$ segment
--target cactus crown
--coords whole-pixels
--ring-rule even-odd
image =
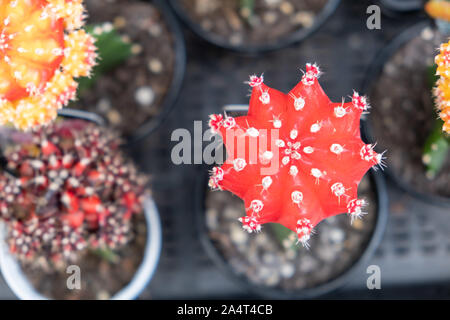
[[[431,17],[445,21],[450,22],[450,2],[447,0],[429,0],[425,5],[425,10]]]
[[[247,215],[239,219],[247,232],[259,232],[262,224],[272,222],[280,223],[296,233],[300,242],[306,246],[314,228],[322,219],[341,213],[348,212],[352,220],[361,217],[364,213],[365,201],[357,198],[357,188],[361,179],[368,169],[375,165],[382,165],[382,154],[377,154],[373,149],[374,145],[366,145],[361,141],[359,123],[361,114],[369,108],[366,98],[354,92],[351,102],[332,103],[326,95],[317,81],[321,71],[316,64],[308,64],[301,80],[287,95],[265,85],[262,77],[251,76],[249,83],[252,89],[248,115],[235,118],[219,115],[212,115],[209,122],[211,129],[222,136],[229,156],[226,162],[220,167],[213,168],[209,184],[213,189],[222,189],[230,191],[244,200]],[[272,168],[271,173],[264,170]],[[256,145],[258,150],[251,148]]]
[[[440,48],[440,52],[435,58],[435,62],[437,66],[437,74],[440,77],[437,82],[434,92],[436,100],[436,106],[437,104],[440,117],[444,122],[443,127],[443,131],[450,133],[450,42],[441,44]]]
[[[49,122],[55,118],[57,110],[65,105],[76,96],[77,84],[73,78],[89,76],[96,59],[94,39],[82,29],[85,15],[82,0],[7,0],[2,2],[2,9],[0,13],[0,123],[12,123],[18,128],[26,130]]]
[[[14,133],[11,138],[14,145],[5,149],[8,171],[14,175],[3,173],[0,177],[0,217],[5,220],[9,228],[8,240],[12,252],[24,261],[29,261],[37,256],[43,256],[56,262],[64,262],[77,258],[77,252],[87,247],[114,249],[126,243],[131,238],[130,219],[134,213],[141,213],[146,177],[138,176],[134,166],[126,162],[118,147],[120,141],[110,131],[79,120],[70,120],[55,123],[32,134]]]

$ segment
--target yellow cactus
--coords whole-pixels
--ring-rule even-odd
[[[93,38],[82,29],[85,15],[82,0],[0,0],[0,124],[11,123],[20,129],[26,130],[47,124],[55,118],[58,110],[75,98],[77,87],[74,77],[89,76],[97,56]]]
[[[431,0],[433,1],[428,1],[425,5],[425,11],[432,17],[436,19],[438,19],[446,21],[450,21],[450,2],[446,1],[438,0]]]
[[[435,57],[435,61],[437,66],[437,73],[440,77],[436,84],[434,92],[436,99],[436,103],[439,109],[439,113],[440,117],[444,122],[443,129],[445,132],[450,133],[450,41],[447,43],[443,43],[440,47],[440,53]]]

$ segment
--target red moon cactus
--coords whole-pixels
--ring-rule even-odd
[[[222,166],[213,168],[209,184],[214,189],[228,190],[244,200],[247,215],[239,219],[248,232],[259,232],[263,223],[280,223],[296,233],[300,242],[306,246],[314,227],[325,218],[347,212],[352,220],[365,214],[363,208],[367,202],[357,198],[357,186],[368,169],[375,165],[382,165],[382,154],[377,154],[373,149],[373,145],[365,145],[360,137],[360,115],[369,108],[366,98],[354,92],[351,102],[334,103],[330,101],[318,82],[320,71],[316,65],[307,64],[305,73],[300,81],[287,95],[263,84],[263,77],[251,76],[249,83],[252,89],[248,115],[234,118],[220,115],[211,115],[209,124],[213,132],[217,132],[222,136],[228,153],[228,159]]]

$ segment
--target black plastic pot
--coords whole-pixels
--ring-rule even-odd
[[[217,46],[227,49],[243,53],[251,54],[255,54],[280,49],[301,41],[302,41],[317,31],[334,12],[340,3],[340,0],[329,0],[328,2],[322,10],[316,17],[314,24],[309,28],[304,28],[283,37],[274,43],[258,45],[240,45],[236,46],[222,40],[216,38],[202,28],[185,13],[183,8],[179,5],[178,0],[168,0],[174,10],[187,26],[199,36],[205,40]]]
[[[167,94],[162,103],[161,112],[157,115],[136,129],[127,142],[128,145],[132,145],[138,142],[157,130],[173,109],[181,89],[184,77],[186,64],[186,52],[184,36],[177,20],[174,16],[164,0],[150,0],[161,12],[168,27],[173,36],[175,55],[175,61],[174,72],[171,84]]]
[[[147,230],[145,250],[142,259],[131,280],[126,284],[116,293],[112,297],[113,300],[126,300],[137,299],[151,280],[154,274],[158,264],[161,251],[162,233],[160,219],[157,207],[152,197],[147,197],[143,203],[145,222]],[[4,237],[6,236],[6,228],[0,223],[0,267],[2,275],[9,287],[18,298],[24,300],[44,300],[48,299],[35,289],[22,270],[20,265],[13,255],[10,254],[9,248],[6,244]],[[58,118],[80,120],[94,124],[98,126],[105,126],[105,120],[100,116],[94,113],[77,109],[63,108],[58,111]],[[15,172],[10,172],[6,167],[7,163],[3,155],[3,138],[0,133],[0,170],[4,170],[14,176]]]
[[[403,13],[422,10],[426,1],[427,0],[379,0],[378,2],[384,7],[389,10]]]
[[[388,199],[384,177],[379,171],[370,170],[370,181],[374,189],[378,208],[375,227],[370,239],[360,257],[344,272],[337,277],[330,280],[316,287],[287,292],[281,289],[274,288],[252,284],[246,277],[236,273],[212,241],[208,234],[208,229],[205,220],[205,203],[207,188],[207,170],[203,170],[203,173],[199,175],[196,188],[197,193],[196,206],[196,224],[201,243],[205,251],[218,268],[231,280],[243,289],[256,296],[267,299],[307,299],[316,297],[327,294],[343,286],[348,280],[360,267],[365,265],[372,256],[382,239],[386,226],[388,218]],[[216,191],[219,192],[227,192],[225,191]],[[314,248],[309,249],[314,251]]]
[[[423,21],[404,31],[391,41],[377,56],[372,64],[368,69],[362,86],[363,92],[367,94],[370,92],[372,84],[375,83],[381,72],[385,63],[404,45],[415,37],[426,27],[432,27],[432,23],[429,21]],[[446,207],[450,207],[450,198],[448,198],[429,193],[424,193],[417,190],[411,185],[402,180],[388,165],[385,171],[389,178],[393,180],[397,185],[407,192],[424,201],[434,205],[438,204]],[[370,123],[370,115],[362,121],[362,128],[361,132],[364,140],[373,144],[376,140],[373,134],[373,130]]]

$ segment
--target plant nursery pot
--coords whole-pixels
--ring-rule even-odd
[[[432,129],[434,121],[437,117],[431,91],[427,82],[427,66],[432,64],[440,43],[446,41],[446,37],[441,35],[433,28],[429,22],[422,22],[404,31],[382,50],[368,70],[363,85],[363,92],[367,94],[373,107],[370,113],[362,122],[362,133],[366,141],[377,143],[376,150],[381,151],[386,150],[387,165],[386,172],[401,188],[419,198],[431,203],[450,207],[450,191],[447,184],[450,179],[450,156],[446,161],[442,169],[434,179],[428,178],[422,160],[422,151],[427,137]]]
[[[264,13],[245,18],[245,9],[236,8],[240,1],[222,1],[169,0],[170,3],[180,18],[198,35],[207,41],[217,46],[244,53],[254,54],[282,48],[305,39],[318,29],[336,9],[341,0],[301,1],[280,1],[273,4],[263,4],[262,1],[257,2],[255,10]]]
[[[158,210],[151,196],[146,196],[142,205],[142,215],[138,215],[133,219],[132,226],[136,232],[133,240],[117,251],[120,262],[111,263],[99,255],[90,253],[83,256],[74,264],[80,267],[81,289],[75,289],[75,295],[66,285],[66,281],[70,274],[65,274],[60,270],[48,274],[42,270],[38,270],[31,266],[25,266],[12,254],[6,241],[8,227],[5,222],[0,221],[0,269],[6,282],[18,298],[29,300],[54,298],[59,299],[66,297],[71,299],[79,297],[95,297],[101,299],[125,300],[137,298],[150,281],[157,267],[160,255],[162,243],[162,236],[161,225]],[[104,119],[98,115],[87,111],[65,108],[58,111],[58,117],[70,120],[91,122],[100,126],[104,125]],[[5,129],[1,135],[0,143],[3,148],[12,142],[29,141],[22,133]],[[101,280],[108,279],[103,288]],[[36,288],[44,288],[45,294]],[[117,279],[109,279],[108,276],[117,277]],[[121,288],[122,283],[127,283]]]
[[[140,265],[131,281],[111,298],[114,300],[123,300],[136,299],[150,281],[156,269],[160,255],[161,247],[161,235],[162,235],[159,215],[155,203],[151,198],[147,198],[144,203],[144,212],[147,229],[147,237],[144,256]],[[6,235],[6,225],[0,222],[0,269],[5,280],[9,287],[19,299],[28,300],[43,300],[48,298],[44,296],[35,289],[26,276],[17,260],[11,254],[7,245],[4,240]],[[81,269],[81,277],[84,275]]]
[[[389,10],[403,13],[404,12],[410,12],[415,11],[422,10],[426,1],[427,0],[379,0],[379,3],[384,7]]]
[[[110,22],[121,36],[132,44],[131,51],[133,55],[124,62],[98,78],[93,86],[83,91],[73,107],[87,110],[101,115],[113,129],[118,131],[132,144],[144,138],[156,130],[169,114],[174,106],[183,82],[186,60],[184,37],[177,21],[164,1],[159,0],[145,1],[135,0],[131,1],[115,0],[87,0],[85,3],[88,14],[87,24],[100,24]]]
[[[309,250],[299,245],[285,245],[285,241],[281,242],[274,233],[271,224],[263,225],[262,232],[255,234],[249,234],[241,228],[238,218],[246,215],[242,200],[226,191],[208,191],[206,174],[199,178],[197,187],[198,195],[196,203],[196,222],[203,248],[221,271],[243,289],[256,296],[269,299],[302,299],[311,298],[326,294],[344,285],[358,268],[365,265],[381,241],[386,225],[388,214],[388,202],[383,175],[378,171],[371,170],[360,183],[360,195],[369,199],[368,214],[350,225],[349,217],[344,214],[326,219],[317,226],[318,232],[311,237]]]

